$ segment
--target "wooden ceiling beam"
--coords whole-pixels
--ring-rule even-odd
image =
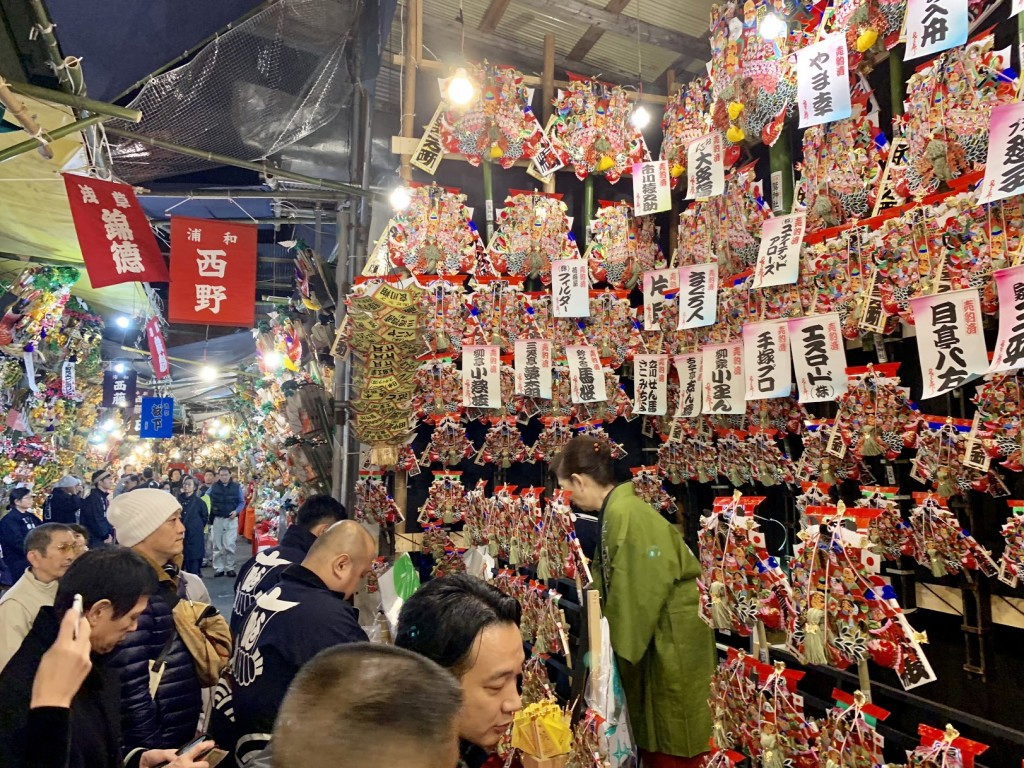
[[[582,36],[576,43],[570,52],[569,57],[582,61],[604,34],[604,29],[597,26],[589,26]],[[619,14],[629,4],[630,0],[609,0],[604,9],[610,13]]]
[[[614,13],[581,0],[516,0],[519,5],[531,8],[540,16],[544,16],[564,24],[577,25],[584,24],[633,39],[639,38],[641,42],[695,58],[706,58],[708,54],[707,46],[700,38],[645,22],[627,15]]]
[[[509,5],[512,0],[491,0],[491,1],[478,27],[479,32],[491,33],[495,31]]]

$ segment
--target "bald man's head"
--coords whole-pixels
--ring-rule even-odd
[[[368,574],[372,563],[376,556],[376,545],[372,537],[359,522],[348,520],[343,520],[331,526],[318,537],[304,559],[303,566],[318,575],[331,590],[343,594],[347,597],[352,595],[363,578]]]
[[[449,768],[458,762],[457,718],[462,702],[460,686],[450,673],[421,655],[389,646],[358,643],[335,646],[319,653],[303,667],[293,681],[281,705],[273,733],[273,768],[365,768],[370,765],[392,768]]]

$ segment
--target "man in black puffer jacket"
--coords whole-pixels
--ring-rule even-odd
[[[185,595],[186,581],[179,577],[184,537],[180,503],[170,494],[158,489],[138,489],[117,497],[110,504],[108,518],[117,531],[119,542],[131,548],[151,565],[159,580],[158,590],[149,600],[146,610],[139,616],[137,629],[129,634],[107,661],[107,667],[120,672],[122,688],[121,693],[122,735],[125,745],[158,749],[177,748],[192,740],[195,735],[201,710],[201,687],[192,657],[176,629],[172,609]]]

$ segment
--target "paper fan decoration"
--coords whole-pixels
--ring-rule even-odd
[[[710,124],[710,84],[707,77],[700,77],[692,80],[668,98],[662,121],[663,138],[660,155],[660,159],[669,163],[672,185],[674,189],[686,172],[687,155],[689,144],[709,132]]]
[[[583,179],[592,174],[602,174],[610,183],[614,183],[635,164],[651,160],[641,132],[630,123],[632,108],[625,89],[597,81],[572,76],[570,82],[560,90],[554,102],[555,126],[554,137],[568,152],[577,177]]]
[[[487,249],[491,263],[500,274],[540,279],[546,287],[551,281],[551,261],[581,257],[567,217],[567,207],[560,196],[533,192],[516,192],[506,198],[504,207],[498,217],[498,228]]]
[[[451,106],[442,115],[440,126],[441,139],[446,151],[465,155],[471,164],[479,165],[484,159],[498,163],[505,169],[511,168],[518,160],[528,160],[533,157],[542,139],[543,131],[530,105],[531,91],[524,85],[522,74],[512,68],[490,65],[486,61],[481,65],[470,65],[465,68],[467,78],[476,86],[473,100],[464,107]]]
[[[591,277],[594,281],[605,283],[614,289],[631,289],[637,285],[645,271],[656,269],[664,265],[664,257],[656,240],[654,217],[635,217],[631,204],[602,201],[592,226],[593,236],[592,246],[588,250]]]

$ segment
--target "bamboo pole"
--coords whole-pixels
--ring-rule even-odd
[[[483,180],[483,189],[485,206],[486,234],[486,244],[489,245],[494,233],[494,203],[493,180],[493,164],[485,157],[481,164]]]
[[[553,110],[553,101],[555,94],[555,34],[547,33],[544,37],[543,69],[542,82],[542,126],[546,127]],[[546,193],[555,193],[555,175],[551,173],[543,188]]]
[[[4,162],[38,148],[46,148],[49,152],[47,159],[53,159],[53,154],[46,145],[56,140],[85,129],[91,126],[109,119],[106,115],[93,115],[91,116],[59,127],[47,132],[42,132],[39,138],[35,138],[18,143],[0,151],[0,163]]]
[[[402,136],[406,138],[414,138],[415,132],[417,70],[422,56],[422,0],[406,0],[406,18],[404,62],[404,85],[401,121]],[[403,154],[401,158],[401,177],[406,181],[412,181],[411,155]]]
[[[14,117],[28,134],[33,137],[32,141],[17,145],[28,144],[28,150],[21,150],[14,155],[20,154],[33,148],[38,147],[45,158],[49,160],[53,158],[53,153],[48,146],[41,127],[22,101],[16,98],[6,81],[0,76],[0,102]]]
[[[774,213],[787,214],[792,210],[794,186],[794,177],[791,144],[791,132],[789,127],[784,127],[774,146],[770,147],[769,152],[770,167],[772,179],[772,209]],[[775,185],[774,177],[777,172],[780,176],[780,200],[776,200],[774,195]]]
[[[343,201],[347,199],[347,194],[325,190],[312,190],[298,189],[276,190],[256,190],[212,188],[204,189],[136,190],[136,197],[151,197],[172,198],[177,197],[234,200],[270,198],[282,200]]]
[[[903,56],[905,49],[905,44],[898,44],[889,52],[890,80],[890,93],[894,117],[904,115],[904,108]]]
[[[89,112],[135,123],[140,123],[143,117],[141,111],[99,101],[87,97],[40,87],[29,84],[8,80],[7,84],[12,92],[38,100],[50,102]]]
[[[588,174],[583,183],[583,244],[585,249],[589,245],[590,237],[590,223],[594,215],[594,179],[592,174]]]
[[[287,179],[326,189],[334,190],[362,197],[373,197],[374,193],[357,186],[309,176],[277,168],[266,163],[247,161],[232,157],[195,149],[150,137],[140,135],[107,126],[106,132],[111,135],[145,144],[149,146],[200,159],[212,163],[237,167],[255,171],[265,175]]]

